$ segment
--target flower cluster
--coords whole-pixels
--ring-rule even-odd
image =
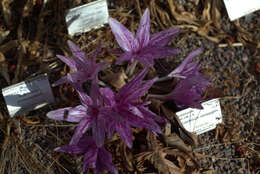
[[[173,100],[178,107],[181,108],[186,108],[190,107],[193,108],[202,109],[202,107],[200,103],[202,102],[202,98],[201,97],[207,87],[210,86],[210,82],[208,78],[205,77],[199,72],[200,66],[197,62],[192,62],[192,59],[200,53],[203,50],[199,48],[189,54],[187,57],[177,68],[167,75],[167,77],[177,77],[181,78],[181,79],[172,92],[168,94],[164,95],[150,95],[150,97],[158,98],[164,100]]]
[[[133,145],[131,127],[144,128],[156,134],[160,134],[161,130],[159,125],[168,121],[166,119],[149,110],[148,106],[149,102],[142,99],[154,82],[158,81],[158,78],[143,81],[148,71],[148,67],[153,66],[155,59],[175,55],[180,51],[167,45],[171,40],[180,30],[178,29],[170,29],[159,32],[150,36],[150,15],[147,8],[141,20],[140,25],[135,36],[126,28],[116,20],[112,18],[109,19],[109,24],[120,47],[124,50],[117,62],[118,63],[135,59],[145,65],[145,69],[143,70],[117,92],[114,91],[107,87],[99,87],[98,72],[105,68],[106,63],[97,63],[96,59],[100,46],[92,58],[88,58],[82,50],[72,42],[68,41],[73,57],[67,57],[59,55],[57,57],[69,66],[73,71],[53,84],[55,86],[66,82],[70,83],[77,92],[80,100],[80,105],[73,107],[67,107],[48,112],[47,117],[51,119],[77,123],[77,126],[69,144],[56,148],[55,151],[64,152],[79,155],[84,155],[83,162],[83,168],[84,172],[88,168],[93,168],[95,174],[101,174],[105,169],[115,174],[119,173],[112,163],[112,156],[105,148],[104,143],[106,138],[111,138],[116,131],[124,142],[130,149]],[[199,64],[191,60],[202,50],[198,49],[193,52],[185,59],[181,65],[170,73],[168,77],[177,77],[182,79],[176,87],[170,94],[163,96],[164,99],[173,99],[179,107],[200,107],[201,95],[205,89],[210,83],[206,78],[199,73]],[[91,87],[88,94],[83,90],[82,84],[88,80],[91,80]],[[84,135],[88,130],[91,136]]]

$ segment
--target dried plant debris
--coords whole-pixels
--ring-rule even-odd
[[[227,24],[222,23],[222,19],[227,16],[223,15],[225,11],[224,5],[222,1],[214,0],[201,0],[194,2],[178,3],[181,1],[173,0],[167,0],[167,3],[161,3],[158,1],[153,0],[150,2],[151,12],[157,25],[162,29],[169,27],[177,27],[189,30],[195,32],[199,35],[206,38],[211,41],[216,43],[225,42],[232,46],[232,43],[236,42],[240,42],[244,45],[253,48],[258,48],[260,43],[259,39],[255,41],[250,34],[244,29],[236,24],[240,22],[238,20],[233,23],[237,26],[236,34],[231,35],[225,31],[223,26]],[[174,20],[171,20],[173,16]],[[235,39],[229,39],[233,37]]]
[[[150,145],[150,151],[141,153],[136,156],[137,164],[138,168],[144,170],[142,171],[149,170],[150,169],[145,166],[145,161],[149,161],[158,171],[159,173],[168,174],[174,174],[179,173],[177,174],[192,173],[199,173],[200,167],[198,163],[196,162],[197,158],[201,158],[203,156],[192,152],[192,149],[190,148],[176,135],[166,138],[166,144],[168,141],[168,147],[163,147],[163,144],[159,142],[155,136],[151,134],[147,134],[147,139]]]
[[[253,75],[259,76],[260,71],[259,58],[260,41],[259,36],[259,12],[254,13],[252,18],[249,22],[242,18],[233,22],[229,22],[223,2],[219,0],[167,0],[163,1],[153,0],[137,0],[129,2],[124,0],[108,1],[110,16],[116,19],[132,33],[136,33],[139,22],[145,12],[144,18],[148,19],[146,8],[149,7],[151,22],[139,30],[150,28],[151,35],[161,30],[169,29],[174,32],[178,27],[182,29],[176,41],[166,45],[178,48],[185,53],[178,56],[154,61],[156,68],[151,67],[143,83],[172,71],[180,60],[198,45],[206,49],[205,55],[198,57],[203,68],[199,72],[212,79],[212,86],[206,89],[202,98],[215,97],[222,97],[230,103],[222,102],[224,123],[217,126],[216,131],[211,131],[203,135],[198,136],[185,130],[175,113],[179,108],[170,102],[149,98],[149,94],[154,93],[165,94],[170,92],[180,80],[178,79],[155,83],[142,97],[130,102],[134,104],[144,101],[151,101],[151,104],[142,107],[168,119],[168,124],[153,125],[157,132],[162,128],[162,134],[155,135],[144,129],[132,127],[123,132],[118,128],[121,135],[115,133],[111,139],[104,141],[104,146],[108,152],[112,154],[112,160],[116,169],[121,173],[159,173],[163,174],[194,173],[209,174],[226,172],[245,173],[259,172],[260,159],[258,110],[251,110],[251,105],[257,105],[259,96],[258,79]],[[55,55],[64,55],[68,57],[72,55],[66,43],[70,39],[79,46],[83,52],[93,54],[99,43],[103,43],[102,49],[97,58],[97,62],[104,62],[112,64],[118,61],[118,54],[110,49],[119,49],[115,38],[108,25],[74,37],[68,36],[64,17],[67,9],[95,0],[80,1],[48,0],[2,0],[0,4],[0,84],[2,88],[44,72],[49,72],[51,84],[68,73],[75,74],[69,67],[58,59]],[[61,153],[53,152],[54,148],[69,142],[77,125],[73,123],[58,122],[47,119],[45,114],[51,109],[78,105],[80,100],[76,99],[78,95],[77,90],[71,88],[69,84],[65,83],[60,86],[53,88],[56,98],[56,105],[40,110],[33,111],[18,118],[10,119],[6,110],[4,100],[0,97],[1,102],[0,121],[0,173],[19,173],[23,174],[48,173],[53,174],[82,173],[82,158]],[[103,88],[110,88],[116,91],[120,91],[144,68],[142,64],[137,65],[132,76],[130,76],[126,64],[113,66],[108,66],[98,74],[99,82]],[[59,117],[64,119],[72,113],[66,111]],[[239,59],[240,54],[247,54],[243,60]],[[85,173],[92,174],[93,170],[88,168]],[[149,126],[144,119],[141,126]],[[233,164],[241,165],[240,169],[235,168]],[[139,113],[133,107],[131,113]],[[213,147],[209,152],[205,146]],[[244,51],[247,46],[251,52]],[[218,58],[219,51],[224,54]],[[229,68],[220,68],[228,64]],[[165,62],[165,69],[160,65]],[[199,139],[206,143],[199,144]],[[88,137],[92,133],[87,131]],[[124,144],[122,139],[129,144]],[[237,59],[230,65],[233,59]],[[131,150],[127,145],[133,147]],[[249,98],[254,101],[249,102]],[[126,138],[130,137],[131,141]]]

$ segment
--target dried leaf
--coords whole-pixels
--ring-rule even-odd
[[[5,30],[5,31],[0,30],[0,44],[2,44],[2,42],[6,39],[10,32],[9,30]]]
[[[35,5],[33,0],[27,0],[25,5],[24,6],[22,13],[22,17],[24,18],[29,16],[33,9],[34,4]]]
[[[173,24],[169,15],[166,11],[157,4],[155,0],[153,0],[150,2],[151,12],[151,17],[156,19],[156,24],[160,24],[159,25],[161,29],[166,29],[170,27],[173,27]]]
[[[240,126],[238,125],[228,125],[218,124],[216,128],[216,132],[215,139],[220,141],[221,142],[226,143],[238,141],[241,139],[240,134]]]
[[[4,78],[9,85],[11,84],[10,77],[8,73],[8,64],[6,62],[2,62],[1,64],[0,62],[0,73]]]
[[[257,42],[257,40],[253,37],[252,33],[251,33],[247,31],[243,28],[240,25],[239,20],[235,20],[234,24],[236,25],[237,31],[237,37],[238,41],[239,41],[244,45],[248,47],[253,51],[255,51],[258,46],[259,46],[259,42]]]
[[[214,24],[216,27],[216,28],[220,29],[221,27],[220,20],[221,22],[221,9],[225,8],[224,7],[223,3],[221,3],[223,2],[218,0],[214,0],[210,2],[212,2],[212,11],[211,9],[212,20]]]
[[[183,141],[176,133],[172,133],[171,135],[167,136],[163,136],[165,142],[168,147],[171,147],[176,148],[182,151],[187,153],[191,153],[192,149],[191,147],[186,145]]]
[[[215,174],[215,171],[213,170],[209,170],[202,172],[202,174]]]
[[[12,19],[12,15],[11,2],[12,4],[14,0],[2,0],[1,5],[2,10],[5,22],[8,26],[9,27],[10,27],[13,25],[12,21],[13,23]]]
[[[125,85],[126,83],[127,78],[128,78],[123,69],[120,69],[120,71],[116,73],[115,73],[111,71],[107,71],[107,73],[103,78],[102,76],[102,80],[108,83],[117,89],[119,89]]]
[[[199,26],[198,19],[191,13],[184,11],[181,5],[178,4],[177,1],[171,0],[167,0],[168,4],[170,8],[171,13],[177,21],[186,22],[189,24],[192,24],[196,26]]]
[[[175,113],[174,113],[170,110],[163,106],[161,107],[162,111],[168,119],[177,123],[181,138],[184,140],[182,141],[189,143],[189,144],[194,146],[197,147],[199,145],[198,138],[195,134],[188,131],[184,128],[181,122],[178,117],[177,117]]]
[[[125,168],[129,171],[132,172],[134,171],[133,157],[132,153],[129,152],[129,150],[126,145],[122,142],[121,143],[120,147],[121,149],[121,153],[123,156],[123,160]]]
[[[5,61],[5,57],[3,53],[1,51],[0,54],[0,63],[4,62]]]
[[[33,125],[36,125],[40,123],[40,120],[38,120],[34,121],[29,119],[25,117],[21,117],[21,118],[25,123]]]
[[[167,153],[162,149],[163,150],[159,150],[154,153],[153,154],[150,160],[150,161],[159,172],[159,173],[166,174],[184,174],[184,171],[176,165],[171,161],[166,158]]]
[[[0,46],[0,51],[3,53],[5,53],[10,50],[19,46],[18,40],[12,40]]]

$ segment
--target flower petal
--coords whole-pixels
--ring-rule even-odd
[[[128,96],[129,96],[135,91],[139,88],[142,83],[142,81],[145,76],[147,72],[147,69],[145,69],[140,73],[132,80],[121,88],[119,92],[117,93],[116,98],[117,101],[120,101],[120,103],[124,103],[126,100]]]
[[[181,80],[177,85],[173,91],[169,94],[167,96],[168,99],[172,99],[176,103],[178,107],[182,108],[186,108],[189,107],[201,109],[202,108],[200,104],[202,102],[202,98],[201,96],[205,90],[207,86],[211,85],[210,84],[209,79],[205,77],[198,72],[196,74],[192,75],[191,75],[185,79]]]
[[[92,103],[93,107],[98,107],[101,101],[100,100],[101,94],[100,96],[99,86],[97,80],[98,82],[97,76],[96,78],[92,80],[90,92],[90,96],[92,100]]]
[[[97,164],[96,169],[101,169],[101,173],[102,171],[102,170],[106,169],[112,173],[114,174],[118,174],[118,171],[113,164],[112,159],[112,155],[103,147],[99,149]]]
[[[71,122],[79,122],[84,116],[85,118],[86,112],[86,108],[84,106],[80,105],[78,106],[73,108],[69,107],[55,110],[47,113],[47,117],[54,120],[59,120]]]
[[[75,71],[77,71],[77,68],[75,60],[72,59],[72,58],[60,55],[56,55],[57,57],[71,68]]]
[[[142,106],[143,107],[138,107],[140,112],[143,112],[141,113],[147,117],[143,119],[146,119],[148,117],[153,119],[154,120],[159,123],[167,123],[168,121],[167,119],[157,115],[158,114],[156,114],[152,112],[147,108]]]
[[[147,8],[144,13],[141,19],[137,32],[136,37],[139,42],[141,48],[143,48],[148,45],[150,37],[150,13],[148,8]]]
[[[116,20],[112,18],[109,18],[109,24],[112,31],[117,41],[120,46],[124,51],[128,51],[128,52],[136,50],[139,46],[138,42],[135,38],[133,34],[125,27],[119,22]]]
[[[70,144],[76,144],[78,143],[80,139],[87,130],[89,128],[90,124],[90,118],[86,118],[82,119],[78,125],[70,142]]]
[[[75,60],[78,59],[83,63],[87,63],[88,62],[88,58],[85,53],[85,52],[80,49],[77,45],[72,42],[73,41],[68,40],[67,43],[69,46],[71,51],[75,58]]]
[[[202,50],[203,49],[199,48],[190,53],[180,65],[169,74],[167,75],[170,77],[176,77],[185,78],[190,75],[197,71],[199,71],[199,63],[195,62],[192,62],[192,59],[199,54]]]
[[[134,54],[133,56],[132,52],[125,52],[123,53],[122,53],[118,59],[117,58],[116,64],[119,64],[125,61],[129,61],[130,59],[134,58]]]
[[[150,46],[154,46],[163,47],[167,45],[172,39],[172,38],[180,32],[180,29],[176,28],[175,30],[175,28],[171,28],[171,29],[164,30],[160,32],[156,33],[152,35],[149,43]]]
[[[181,50],[170,47],[157,47],[155,46],[151,47],[149,46],[147,47],[140,52],[139,57],[140,59],[139,60],[141,61],[145,59],[153,59],[151,60],[155,59],[164,58],[171,56],[174,56],[180,53],[180,51]]]
[[[120,123],[122,124],[117,124],[116,129],[118,133],[121,137],[125,144],[130,148],[132,148],[133,143],[132,138],[131,129],[129,124],[125,123]]]
[[[104,103],[109,106],[114,106],[115,104],[115,96],[113,91],[109,88],[100,88],[100,92],[103,97],[104,95]]]
[[[96,163],[98,156],[98,148],[92,148],[84,154],[83,163],[83,172],[85,172],[88,167],[95,168],[96,168]]]
[[[76,144],[71,144],[73,145],[64,145],[60,147],[55,148],[54,151],[61,152],[63,152],[73,154],[80,154],[85,152],[85,148],[80,147]]]
[[[104,145],[105,133],[105,122],[103,118],[96,118],[96,120],[92,122],[92,131],[93,137],[96,143],[97,147],[100,147]],[[98,115],[97,117],[99,117]]]

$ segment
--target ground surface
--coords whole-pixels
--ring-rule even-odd
[[[151,76],[157,75],[162,76],[167,74],[181,62],[187,54],[198,47],[202,47],[204,51],[195,59],[201,63],[202,72],[211,78],[212,88],[207,90],[211,96],[220,97],[223,116],[223,124],[218,125],[217,129],[195,137],[184,131],[175,119],[174,110],[168,107],[168,104],[159,104],[155,100],[151,106],[153,110],[167,117],[171,122],[171,129],[163,128],[167,133],[158,139],[143,130],[132,129],[135,140],[133,149],[127,149],[116,135],[111,141],[106,142],[106,146],[112,154],[114,163],[121,173],[187,173],[221,174],[226,173],[260,173],[260,130],[259,105],[260,89],[259,85],[260,69],[260,56],[259,52],[260,42],[260,11],[256,12],[249,16],[230,23],[224,5],[219,0],[198,0],[194,1],[186,0],[168,0],[164,1],[150,0],[137,0],[129,2],[123,0],[109,1],[110,15],[119,20],[133,31],[137,28],[141,15],[146,7],[150,7],[152,24],[151,29],[152,33],[171,27],[178,27],[184,29],[172,42],[173,46],[181,49],[181,55],[157,61],[155,67],[155,71],[151,71]],[[51,83],[58,79],[70,70],[56,58],[55,54],[71,55],[65,41],[69,39],[75,42],[88,53],[93,53],[99,42],[104,44],[99,61],[114,62],[117,57],[109,53],[107,48],[118,48],[111,31],[107,25],[103,27],[75,37],[71,37],[67,34],[64,16],[66,9],[85,3],[78,0],[58,0],[54,1],[48,0],[45,8],[41,0],[34,1],[24,0],[13,2],[9,0],[3,0],[0,20],[0,88],[28,79],[36,75],[47,72]],[[23,174],[48,173],[55,174],[62,173],[81,173],[81,158],[71,155],[53,152],[55,147],[68,143],[73,133],[75,125],[63,122],[52,121],[46,118],[46,113],[53,109],[70,106],[74,106],[79,102],[75,93],[67,84],[52,89],[56,99],[55,104],[25,114],[15,118],[9,118],[3,98],[0,98],[0,142],[1,146],[0,167],[0,174],[11,173]],[[122,74],[112,76],[111,74],[124,70],[126,66],[112,66],[100,74],[102,79],[115,88],[122,85],[122,81],[114,83]],[[167,88],[166,84],[159,84],[160,88]],[[197,137],[200,143],[196,146]],[[92,173],[91,169],[85,173]],[[172,148],[170,152],[166,147]],[[165,162],[166,158],[171,164]]]

